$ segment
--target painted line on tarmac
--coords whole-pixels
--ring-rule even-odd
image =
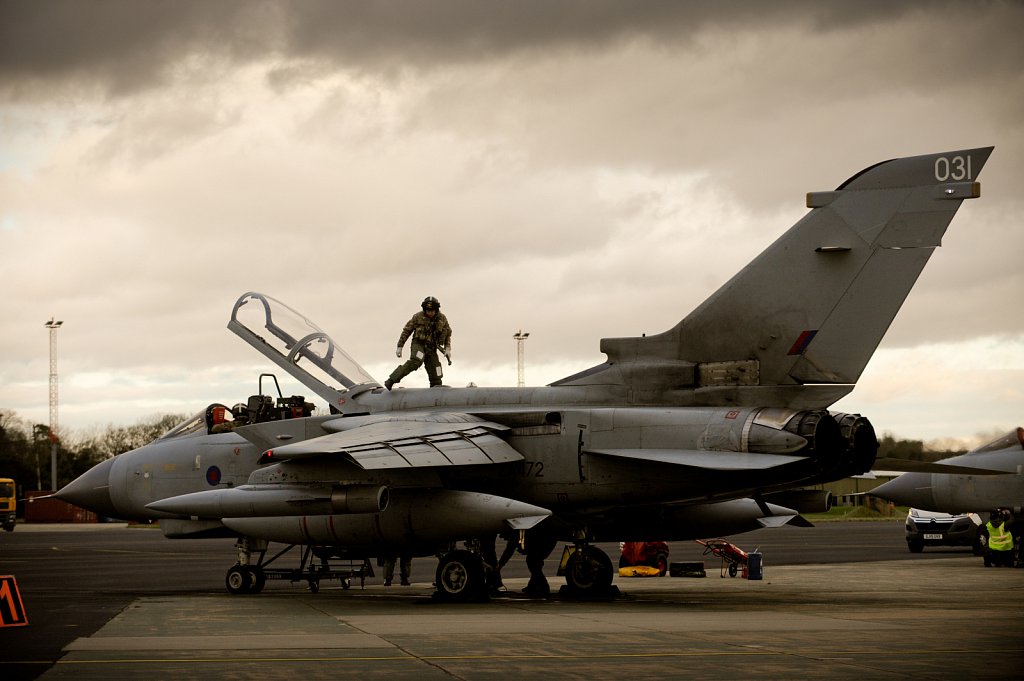
[[[634,659],[661,659],[707,657],[790,657],[794,656],[813,657],[824,660],[833,659],[838,655],[883,657],[892,656],[1022,654],[1024,648],[1012,649],[1000,648],[964,648],[897,650],[775,650],[707,651],[649,653],[548,654],[449,655],[346,656],[263,657],[175,658],[136,658],[85,660],[59,659],[55,664],[59,666],[169,664],[224,664],[336,662],[371,662],[402,661],[411,662],[434,661],[477,661],[557,660]],[[2,664],[36,664],[40,661],[9,661]]]

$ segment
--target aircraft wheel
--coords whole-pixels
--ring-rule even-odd
[[[443,600],[463,602],[477,600],[485,594],[485,583],[483,565],[480,557],[468,551],[459,550],[448,553],[441,558],[436,573],[436,584],[438,597]]]
[[[251,576],[250,587],[250,593],[257,594],[262,591],[266,584],[266,576],[262,568],[258,567],[249,567],[249,572]]]
[[[246,594],[251,592],[254,582],[253,576],[248,568],[238,565],[234,565],[227,572],[225,580],[226,586],[229,592],[233,594]]]
[[[319,592],[320,587],[319,580],[309,580],[308,585],[309,583],[309,588],[311,593],[315,594]]]
[[[567,561],[565,572],[566,582],[569,590],[577,595],[602,595],[610,588],[613,577],[612,563],[606,553],[595,547],[589,546],[574,551]]]

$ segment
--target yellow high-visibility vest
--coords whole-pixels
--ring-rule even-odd
[[[1013,547],[1013,538],[1007,527],[1005,522],[1001,523],[998,528],[993,525],[991,521],[985,523],[989,534],[988,544],[988,548],[993,551],[1010,551]]]

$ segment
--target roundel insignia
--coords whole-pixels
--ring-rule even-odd
[[[220,483],[222,476],[220,469],[216,466],[212,466],[208,468],[206,475],[206,479],[208,483],[212,486],[218,485]]]

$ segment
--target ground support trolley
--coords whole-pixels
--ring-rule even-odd
[[[374,576],[372,566],[366,557],[353,558],[342,556],[333,568],[329,561],[339,557],[333,554],[334,548],[305,545],[301,545],[301,555],[298,567],[290,569],[267,567],[299,545],[289,545],[269,559],[265,561],[266,549],[256,552],[260,556],[255,564],[243,565],[239,563],[230,568],[225,579],[228,591],[234,594],[255,594],[261,592],[267,580],[288,580],[293,583],[305,581],[312,593],[317,593],[323,580],[339,580],[343,589],[349,589],[353,579],[359,579],[361,589],[365,584],[365,578]]]
[[[694,540],[705,547],[703,555],[713,555],[721,558],[722,562],[720,570],[720,577],[725,577],[726,572],[732,577],[736,577],[741,567],[746,578],[749,557],[747,553],[728,541],[720,538],[704,540]]]

